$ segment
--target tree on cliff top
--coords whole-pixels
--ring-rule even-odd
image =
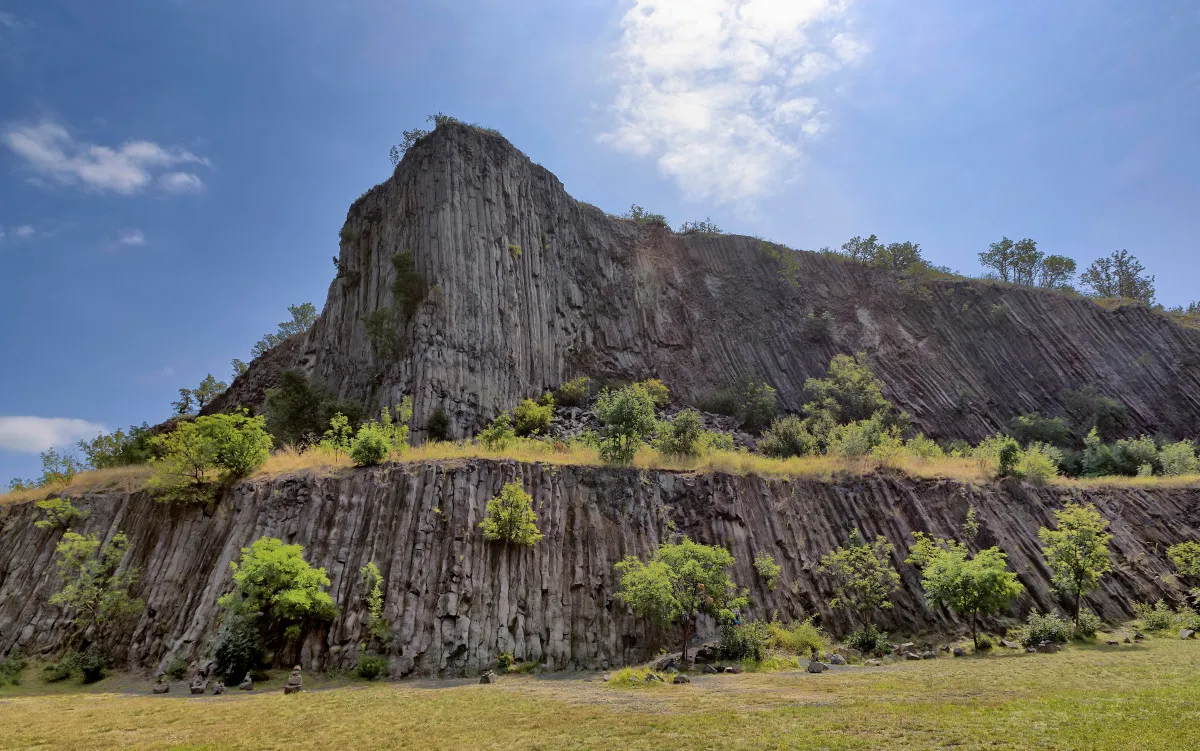
[[[280,323],[276,333],[264,335],[252,348],[252,355],[257,358],[295,334],[304,333],[315,323],[318,315],[316,308],[311,302],[306,302],[299,305],[292,305],[287,308],[292,317],[291,320]]]
[[[647,564],[630,555],[615,566],[621,576],[617,598],[629,606],[636,613],[666,626],[682,625],[682,661],[687,663],[687,646],[694,631],[698,615],[709,615],[722,622],[731,618],[734,609],[747,606],[747,597],[738,593],[726,570],[736,562],[732,555],[723,548],[695,543],[685,538],[681,543],[660,545]]]
[[[1080,276],[1081,282],[1098,297],[1121,298],[1140,301],[1148,305],[1153,303],[1155,295],[1154,276],[1145,274],[1145,267],[1133,255],[1123,249],[1111,252],[1110,256],[1098,259]]]

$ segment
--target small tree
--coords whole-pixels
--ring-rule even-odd
[[[294,335],[306,332],[315,322],[318,316],[317,310],[311,302],[306,302],[299,305],[292,305],[287,307],[292,319],[279,324],[276,333],[264,335],[252,348],[252,355],[257,358]]]
[[[166,497],[181,500],[210,500],[214,484],[226,485],[249,474],[262,465],[270,455],[271,440],[261,416],[251,417],[244,414],[221,414],[199,417],[192,421],[180,423],[174,430],[164,436],[155,437],[152,442],[163,455],[151,461],[155,470],[150,486],[163,492]]]
[[[748,601],[744,595],[739,595],[726,570],[736,561],[725,548],[695,543],[685,538],[681,543],[661,545],[646,564],[631,555],[615,566],[621,577],[617,597],[637,614],[667,626],[678,624],[682,626],[682,660],[687,663],[687,647],[695,628],[697,618],[702,614],[709,615],[720,621],[729,620],[735,608],[745,607]]]
[[[320,444],[321,448],[331,451],[335,454],[335,458],[342,454],[349,454],[354,433],[348,418],[338,411],[330,420],[330,428],[326,431]]]
[[[210,372],[202,381],[198,387],[192,390],[192,395],[196,402],[197,411],[203,410],[205,406],[227,389],[227,385],[225,382],[217,381]]]
[[[369,562],[359,570],[363,583],[364,599],[368,608],[367,627],[372,636],[384,643],[391,640],[391,624],[383,617],[384,595],[383,578],[377,565],[373,562]]]
[[[514,428],[517,435],[522,436],[528,436],[548,433],[554,414],[554,396],[546,392],[538,401],[527,398],[521,401],[514,410]]]
[[[516,434],[512,427],[511,419],[506,411],[496,417],[490,426],[482,431],[479,436],[480,443],[489,451],[502,451],[510,447],[516,439]]]
[[[1097,259],[1080,277],[1081,282],[1097,296],[1136,300],[1149,305],[1153,303],[1155,295],[1154,276],[1145,274],[1145,266],[1134,256],[1123,249],[1114,252],[1108,257]]]
[[[192,390],[185,388],[181,388],[177,390],[180,398],[176,401],[171,403],[174,413],[178,416],[185,416],[193,413],[193,399]]]
[[[537,518],[533,508],[532,498],[524,489],[521,481],[513,481],[504,485],[499,494],[488,501],[484,518],[480,525],[485,539],[524,546],[533,546],[544,537],[536,525]]]
[[[615,391],[605,390],[598,397],[595,407],[595,414],[602,424],[600,455],[605,461],[617,464],[630,464],[645,439],[653,433],[657,426],[654,414],[654,400],[642,385],[635,384]]]
[[[290,641],[298,639],[306,622],[316,619],[328,620],[336,615],[337,609],[333,600],[324,589],[331,584],[324,568],[314,568],[303,559],[303,546],[285,544],[277,538],[261,537],[248,548],[242,548],[239,562],[230,562],[235,588],[218,599],[218,604],[228,612],[257,620],[259,633],[269,641],[281,636]]]
[[[991,615],[1006,607],[1024,591],[1015,574],[1008,570],[1006,555],[995,547],[980,551],[972,557],[964,545],[952,540],[932,538],[918,531],[914,535],[916,542],[907,561],[922,569],[922,582],[930,607],[944,606],[970,619],[974,647],[978,648],[978,617]]]
[[[1083,595],[1098,587],[1100,578],[1111,569],[1108,546],[1113,536],[1105,531],[1109,523],[1091,504],[1081,505],[1072,503],[1054,513],[1057,529],[1039,528],[1039,534],[1043,555],[1052,572],[1054,583],[1062,592],[1073,598],[1073,614],[1076,627],[1079,623],[1080,602]]]
[[[66,646],[71,647],[94,626],[98,635],[104,626],[121,621],[143,610],[143,602],[131,596],[130,591],[139,579],[140,571],[134,567],[120,568],[128,548],[128,541],[124,533],[119,532],[104,546],[94,534],[84,536],[68,530],[56,547],[58,574],[64,586],[50,598],[49,603],[77,613]]]
[[[85,511],[78,509],[67,498],[59,497],[36,502],[36,507],[44,512],[45,518],[36,521],[35,526],[42,529],[59,528],[66,530],[75,522],[85,520],[89,514]]]
[[[694,457],[702,452],[705,432],[700,414],[695,409],[687,408],[679,412],[672,420],[663,422],[659,429],[658,448],[665,456]]]
[[[819,572],[829,575],[833,581],[835,597],[829,602],[833,608],[844,608],[852,612],[867,626],[874,628],[876,611],[891,608],[890,595],[899,588],[900,577],[892,561],[894,546],[883,536],[879,536],[872,542],[865,541],[858,529],[851,533],[848,543],[824,555],[821,559]]]
[[[782,572],[782,568],[771,555],[760,550],[755,556],[753,563],[756,572],[763,580],[769,591],[774,591],[777,585],[780,576]]]

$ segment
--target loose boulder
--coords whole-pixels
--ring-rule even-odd
[[[1182,640],[1186,640],[1190,639],[1194,637],[1196,632],[1194,630],[1186,628],[1182,628],[1179,634],[1179,638]]]
[[[920,655],[912,651],[906,651],[903,656],[906,660],[915,661],[919,661],[923,658]]]
[[[705,664],[703,670],[704,673],[709,674],[716,674],[720,672],[713,665],[709,664]]]
[[[1054,654],[1058,652],[1059,648],[1057,644],[1043,640],[1037,647],[1037,652],[1048,654]]]
[[[497,674],[490,670],[482,674],[479,681],[480,684],[492,684],[497,682]]]
[[[817,674],[822,673],[828,669],[828,666],[819,661],[810,661],[807,667],[807,672],[810,673]]]
[[[689,677],[684,674],[680,673],[675,675],[672,682],[677,685],[685,684],[689,684],[691,682]]]
[[[954,657],[962,657],[966,656],[966,652],[964,648],[960,646],[955,646],[952,653]]]
[[[208,684],[208,680],[205,674],[202,671],[195,676],[189,687],[191,695],[201,695],[206,692]]]
[[[213,688],[213,695],[223,695],[226,691],[226,687],[223,681],[218,680],[215,684]]]
[[[865,661],[865,665],[872,667],[880,667],[883,663],[878,659],[869,659]]]
[[[153,688],[153,694],[165,694],[169,692],[169,685],[165,680],[165,673],[159,673]]]
[[[835,654],[831,655],[830,662],[833,665],[846,665],[846,659],[840,654]]]

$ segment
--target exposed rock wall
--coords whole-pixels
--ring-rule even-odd
[[[1109,620],[1130,617],[1132,603],[1172,595],[1163,554],[1169,544],[1200,537],[1200,489],[1062,491],[1012,484],[984,487],[874,475],[826,482],[524,464],[478,460],[347,471],[328,477],[300,476],[244,483],[212,510],[154,503],[145,493],[88,495],[75,501],[91,513],[80,530],[109,538],[121,529],[130,537],[129,564],[144,570],[138,594],[146,600],[146,611],[121,637],[129,664],[151,669],[175,657],[202,658],[212,646],[218,614],[216,599],[231,586],[230,562],[252,541],[266,534],[304,545],[307,560],[328,570],[340,615],[329,625],[309,632],[300,659],[308,669],[353,665],[366,634],[359,568],[373,560],[386,579],[385,615],[392,623],[391,675],[460,673],[489,667],[500,650],[558,668],[591,667],[643,658],[654,637],[614,599],[615,563],[628,554],[643,557],[674,532],[728,547],[737,559],[735,581],[750,588],[754,615],[796,617],[819,612],[825,625],[841,628],[845,621],[828,608],[828,583],[814,573],[820,556],[858,528],[868,536],[883,534],[896,543],[899,563],[914,530],[958,536],[969,504],[976,505],[983,530],[980,542],[1004,548],[1029,592],[1014,615],[1033,606],[1046,609],[1056,604],[1038,551],[1037,528],[1050,522],[1052,509],[1071,499],[1094,503],[1114,522],[1114,571],[1087,603]],[[27,654],[54,645],[66,626],[63,615],[47,601],[57,587],[53,560],[60,531],[37,529],[34,503],[0,508],[0,656],[17,645]],[[483,541],[478,527],[488,498],[516,476],[533,495],[544,540],[532,549],[506,549]],[[953,625],[950,616],[925,608],[914,569],[901,565],[904,586],[889,617],[894,628],[906,631]],[[784,569],[776,590],[769,592],[751,568],[755,553],[770,552]]]
[[[349,208],[339,260],[341,276],[332,283],[322,315],[294,361],[343,397],[365,400],[373,407],[414,395],[416,436],[439,406],[451,415],[456,436],[472,433],[498,411],[578,374],[660,378],[689,401],[748,372],[776,386],[782,409],[796,412],[803,403],[805,378],[822,375],[834,353],[866,351],[886,384],[889,397],[912,414],[918,427],[934,437],[979,440],[1024,411],[1061,411],[1064,391],[1094,384],[1131,408],[1130,431],[1200,435],[1200,333],[1136,305],[1108,311],[1087,300],[1050,292],[974,282],[903,282],[890,273],[814,253],[799,253],[790,285],[756,238],[680,234],[615,218],[571,198],[557,179],[500,138],[469,127],[448,125],[412,146],[390,179],[367,192]],[[402,355],[377,357],[367,336],[367,316],[391,303],[392,255],[410,250],[429,291],[409,323],[397,327]],[[246,389],[235,383],[230,402],[257,403],[259,378],[246,378]],[[835,318],[828,333],[808,322],[808,315],[829,312]]]

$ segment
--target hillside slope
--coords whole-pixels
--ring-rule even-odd
[[[176,657],[199,659],[208,654],[218,626],[217,598],[232,586],[229,563],[256,538],[267,535],[303,545],[307,561],[327,569],[339,614],[330,625],[311,631],[298,657],[306,668],[352,667],[368,634],[360,568],[373,560],[386,581],[384,615],[392,624],[391,674],[458,674],[491,667],[500,650],[557,668],[596,667],[650,657],[658,645],[646,637],[648,627],[614,599],[617,581],[613,565],[627,555],[643,557],[674,533],[728,547],[737,560],[732,578],[750,590],[752,616],[790,619],[819,613],[825,626],[845,627],[842,615],[829,609],[830,579],[816,574],[820,557],[858,529],[869,538],[882,533],[898,546],[895,560],[904,578],[887,626],[902,633],[951,624],[950,615],[926,608],[917,571],[901,563],[914,530],[959,537],[969,504],[979,511],[981,545],[1000,545],[1029,591],[1012,614],[1057,604],[1039,551],[1037,529],[1052,522],[1052,510],[1071,500],[1094,503],[1112,521],[1114,569],[1086,602],[1107,620],[1131,618],[1133,604],[1172,595],[1164,549],[1185,539],[1200,539],[1200,488],[1063,490],[1010,483],[985,487],[884,475],[845,478],[830,482],[531,464],[492,460],[405,465],[259,480],[238,485],[213,509],[157,503],[146,493],[87,494],[75,503],[91,512],[80,531],[108,539],[120,529],[129,536],[129,564],[144,571],[137,592],[147,607],[114,644],[128,645],[123,658],[131,666],[153,669]],[[58,586],[53,558],[62,531],[35,527],[39,512],[34,503],[0,506],[0,657],[16,646],[27,656],[54,645],[66,626],[60,610],[47,602]],[[531,549],[511,549],[485,542],[478,527],[488,499],[517,477],[533,497],[544,539]],[[758,552],[770,553],[784,568],[779,585],[770,592],[751,565]]]
[[[1091,385],[1130,408],[1129,431],[1200,435],[1200,333],[1136,305],[1111,310],[1063,294],[970,281],[903,283],[892,273],[813,253],[797,252],[798,267],[785,273],[756,238],[682,234],[613,217],[571,198],[557,179],[499,137],[468,126],[445,124],[410,149],[389,180],[366,193],[349,208],[339,255],[340,277],[331,284],[322,315],[299,348],[294,364],[320,379],[340,396],[379,405],[413,394],[417,431],[439,407],[451,416],[456,436],[472,433],[498,411],[576,375],[661,378],[687,402],[748,373],[777,387],[782,410],[797,411],[804,401],[803,382],[824,372],[834,353],[866,351],[894,402],[911,414],[918,428],[937,438],[979,440],[1026,411],[1061,411],[1064,392]],[[387,320],[379,311],[392,304],[393,256],[410,251],[425,290],[410,319]],[[256,364],[214,408],[261,401],[262,377]],[[372,348],[367,324],[374,314],[394,336],[395,353]],[[808,315],[832,314],[828,332],[809,324]]]

